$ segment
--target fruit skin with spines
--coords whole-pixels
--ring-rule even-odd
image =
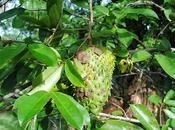
[[[80,103],[84,106],[91,112],[94,114],[96,114],[100,113],[103,109],[103,107],[108,100],[109,95],[110,97],[110,92],[112,83],[111,83],[113,71],[115,66],[115,57],[111,51],[104,47],[99,46],[101,47],[92,46],[84,49],[81,51],[79,51],[74,59],[74,62],[79,72],[84,80],[84,87],[80,88],[76,88],[75,93],[75,95]]]

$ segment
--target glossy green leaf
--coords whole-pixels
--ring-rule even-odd
[[[131,123],[118,120],[108,120],[102,127],[97,130],[144,130],[142,128],[138,126]]]
[[[5,47],[2,49],[0,49],[0,70],[2,68],[8,63],[15,57],[23,51],[26,47],[26,45],[24,44],[13,44],[13,45]]]
[[[156,56],[155,54],[155,57],[158,62],[165,72],[173,78],[175,79],[175,61],[174,63],[175,59],[173,58],[171,58],[167,56],[161,54],[157,54]]]
[[[175,91],[173,90],[169,90],[166,94],[166,96],[164,98],[164,102],[166,102],[168,100],[173,99],[171,98],[175,97]]]
[[[50,98],[48,93],[43,91],[39,91],[41,92],[38,92],[34,94],[29,96],[25,95],[22,96],[18,98],[15,102],[14,106],[17,110],[18,119],[20,123],[21,126],[25,125],[28,121],[32,119],[36,114],[40,112],[49,100]]]
[[[83,87],[84,85],[84,81],[76,69],[76,68],[73,63],[69,60],[67,60],[65,64],[65,71],[66,75],[72,84],[76,86],[77,87]]]
[[[57,107],[57,108],[67,122],[73,127],[79,130],[82,130],[84,125],[89,125],[90,121],[90,118],[87,110],[83,107],[71,97],[65,94],[57,92],[52,92],[51,94],[52,98],[54,101]]]
[[[58,58],[54,51],[49,47],[43,44],[30,44],[28,47],[28,48],[31,53],[36,59],[42,63],[47,65],[50,66],[55,66],[58,62]]]
[[[133,62],[137,62],[144,61],[150,58],[151,56],[152,55],[148,52],[144,50],[140,50],[136,52],[132,55],[132,60]]]
[[[146,129],[147,130],[160,130],[160,127],[155,117],[145,106],[141,104],[136,104],[138,105],[132,105],[130,106],[132,111],[133,112],[135,117],[137,117],[137,118]]]
[[[156,105],[160,105],[162,101],[161,102],[161,97],[157,95],[152,95],[148,97],[148,100],[152,103]]]
[[[30,93],[29,91],[29,95],[30,95],[36,92],[41,91],[46,91],[48,92],[54,89],[54,87],[59,80],[60,79],[63,66],[64,65],[59,65],[61,66],[53,67],[48,67],[47,69],[37,76],[38,77],[34,80],[33,85],[33,87],[35,87]]]
[[[19,123],[17,119],[12,112],[6,112],[4,113],[0,113],[0,130],[22,130],[22,127],[21,129]]]
[[[174,119],[175,119],[175,113],[174,113],[171,111],[167,109],[162,110],[164,111],[164,112],[169,118]]]
[[[175,100],[165,100],[164,104],[165,103],[167,105],[175,107]]]

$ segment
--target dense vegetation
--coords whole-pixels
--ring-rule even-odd
[[[113,0],[111,1],[105,0],[26,0],[0,0],[0,129],[6,130],[86,130],[175,130],[175,36],[175,0]]]

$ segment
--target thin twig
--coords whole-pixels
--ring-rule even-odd
[[[92,33],[93,19],[93,0],[89,0],[89,5],[90,13],[89,26],[89,42],[91,46],[92,44]]]
[[[160,51],[156,48],[144,48],[146,49],[141,49],[143,50],[151,52]],[[134,50],[129,50],[130,53],[133,53],[139,50],[136,49]],[[171,48],[171,51],[175,51],[175,48]]]
[[[89,18],[83,15],[82,15],[75,13],[64,10],[65,11],[70,14],[74,16],[80,17],[81,18],[85,20],[89,20]]]
[[[163,32],[167,29],[170,24],[169,22],[159,33],[157,36],[157,39],[162,33],[163,35]]]
[[[58,22],[56,27],[53,33],[48,39],[48,44],[49,46],[52,42],[57,31],[60,25],[60,22]]]
[[[4,1],[0,2],[0,7],[4,6],[8,1],[9,3],[9,0],[2,0]]]
[[[128,6],[140,6],[145,5],[150,6],[154,6],[160,9],[160,10],[164,10],[165,9],[161,6],[157,4],[152,1],[139,1],[141,0],[131,3],[127,4],[126,8]]]
[[[124,117],[120,116],[116,116],[104,113],[100,113],[99,116],[103,118],[106,118],[113,119],[126,121],[136,123],[140,123],[137,119]]]
[[[3,96],[2,98],[0,95],[0,102],[3,101],[9,100],[10,98],[15,97],[15,98],[19,97],[19,96],[29,92],[32,88],[32,86],[30,86],[25,89],[21,91],[18,89],[17,89],[13,92]]]
[[[127,117],[128,117],[124,109],[119,105],[113,102],[111,104],[113,105],[122,111],[126,118]]]

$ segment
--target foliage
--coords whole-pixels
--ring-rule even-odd
[[[19,0],[15,4],[13,0],[2,5],[5,8],[10,2],[16,6],[0,12],[0,18],[0,56],[0,129],[7,130],[18,130],[22,129],[29,130],[35,130],[70,129],[74,128],[80,130],[129,130],[166,130],[175,128],[175,92],[174,88],[175,74],[175,55],[174,51],[175,23],[175,9],[174,0],[147,1],[145,0],[112,0],[112,2],[105,5],[99,3],[100,1],[94,0],[93,9],[89,11],[89,2],[86,0]],[[101,104],[108,104],[103,108],[105,113],[105,107],[114,106],[116,111],[108,110],[108,115],[105,119],[101,116],[88,111],[87,106],[80,101],[89,98],[93,98],[92,92],[96,90]],[[89,47],[96,48],[93,53],[94,57],[99,60],[97,65],[95,60],[91,63],[99,68],[93,71],[95,76],[82,74],[81,67],[74,63],[75,59],[79,56],[82,66],[86,66],[86,55],[78,53]],[[115,68],[113,72],[113,78],[110,83],[107,79],[111,76],[107,75],[106,69],[105,61],[98,59],[103,52],[95,47],[100,47],[110,50],[115,57]],[[144,95],[144,99],[148,101],[154,108],[150,110],[150,106],[138,97],[137,93],[140,89],[145,92],[140,82],[144,82],[143,77],[146,77],[146,81],[151,79],[151,85],[146,89],[148,93]],[[105,94],[110,95],[109,91],[112,83],[111,96],[116,98],[117,103],[104,100],[100,96]],[[129,86],[135,78],[138,82],[132,85],[141,87],[136,89],[137,92],[131,92],[130,96]],[[90,86],[91,92],[81,91],[86,86]],[[101,74],[106,74],[106,79],[101,79]],[[94,79],[87,85],[87,78]],[[93,23],[89,21],[93,11]],[[127,117],[127,110],[133,114]],[[77,91],[79,92],[80,98],[77,98]],[[91,100],[85,100],[89,103],[97,98]],[[108,83],[107,91],[104,89]],[[122,116],[116,115],[117,111]],[[101,91],[105,93],[100,95]],[[127,90],[127,94],[123,93]],[[116,104],[120,101],[120,105]],[[119,91],[122,90],[122,95]],[[85,97],[81,98],[82,94]],[[98,79],[100,83],[96,82]],[[93,88],[97,86],[100,88]]]

